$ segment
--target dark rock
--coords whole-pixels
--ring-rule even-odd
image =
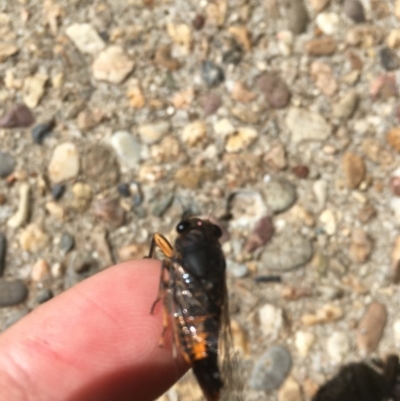
[[[290,370],[292,363],[292,359],[288,350],[282,346],[273,346],[261,356],[255,364],[249,380],[250,387],[256,390],[271,391],[279,387],[286,378]]]
[[[117,189],[119,194],[124,197],[129,197],[131,196],[130,191],[130,185],[127,183],[123,183],[119,185]]]
[[[207,60],[208,61],[203,62],[201,69],[202,77],[203,80],[209,88],[210,87],[216,86],[225,80],[224,79],[224,73],[223,69],[215,64],[211,61]]]
[[[53,293],[50,289],[44,288],[39,291],[36,297],[36,299],[37,303],[41,304],[45,302],[46,302],[52,298],[53,298]]]
[[[225,64],[229,64],[238,65],[242,59],[243,55],[243,51],[241,47],[238,45],[233,45],[230,49],[223,53],[223,57],[222,59]]]
[[[251,252],[260,247],[266,244],[271,238],[274,232],[274,228],[271,216],[265,216],[257,222],[255,227],[252,233],[247,240],[244,248],[246,252]]]
[[[4,234],[0,233],[0,277],[3,275],[6,267],[6,258],[7,244],[7,240]]]
[[[65,254],[72,250],[74,248],[75,242],[74,237],[69,233],[65,231],[62,234],[60,242],[60,247],[61,249]]]
[[[65,184],[56,184],[52,186],[51,191],[53,199],[57,200],[61,199],[61,198],[65,192],[66,187]]]
[[[271,73],[264,73],[257,79],[257,83],[260,89],[264,94],[266,99],[270,106],[277,109],[285,107],[288,103],[290,99],[290,92],[288,87],[284,81],[280,77],[275,74]]]
[[[33,124],[35,120],[32,114],[30,109],[26,106],[21,104],[15,106],[0,118],[0,127],[7,128],[29,127]]]
[[[203,27],[205,23],[205,18],[203,15],[199,14],[197,14],[193,20],[192,23],[193,28],[196,30],[201,30]]]
[[[12,306],[20,303],[24,301],[28,294],[28,290],[24,283],[18,279],[14,281],[0,281],[0,307]]]
[[[309,174],[309,170],[308,166],[304,165],[299,165],[295,166],[291,169],[292,171],[298,178],[303,178],[301,179],[307,178]]]
[[[344,11],[347,16],[355,22],[358,23],[365,22],[365,17],[364,10],[363,6],[361,2],[357,0],[345,0],[343,6]]]
[[[399,68],[399,60],[393,50],[387,47],[383,47],[379,52],[381,64],[386,71],[391,71],[396,69]]]
[[[55,125],[55,122],[56,121],[52,120],[46,123],[42,123],[35,126],[31,131],[34,143],[41,145],[46,137],[51,133]]]
[[[15,167],[16,163],[14,157],[7,153],[1,152],[0,150],[0,178],[4,178],[10,175],[13,171]]]

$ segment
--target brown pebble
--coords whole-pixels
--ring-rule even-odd
[[[158,66],[166,68],[171,71],[174,71],[180,68],[180,62],[175,59],[171,56],[171,47],[167,45],[163,45],[158,48],[155,55],[155,61]]]
[[[32,268],[31,275],[31,277],[32,281],[37,282],[42,281],[50,277],[50,268],[48,264],[45,260],[41,259],[36,262]]]
[[[382,335],[384,327],[386,323],[387,315],[386,309],[383,304],[376,302],[372,302],[368,307],[358,326],[357,335],[357,346],[360,353],[364,356],[376,350]]]
[[[363,180],[365,176],[366,172],[366,167],[364,162],[362,158],[355,154],[350,152],[346,152],[343,156],[342,161],[342,167],[344,172],[346,184],[347,188],[353,189],[357,188]]]
[[[78,128],[83,131],[87,131],[90,130],[95,127],[105,119],[105,114],[103,113],[105,112],[100,109],[93,110],[89,110],[85,109],[87,110],[82,110],[78,115],[76,121]]]
[[[202,29],[204,25],[206,20],[204,16],[198,13],[192,21],[192,25],[195,30],[200,30]]]
[[[105,198],[101,199],[97,199],[94,203],[94,214],[98,217],[103,221],[115,227],[118,227],[122,225],[124,221],[124,210],[120,206],[119,202],[117,198],[113,199],[114,198]]]
[[[324,56],[322,55],[328,56],[333,54],[336,50],[336,41],[331,37],[321,37],[323,38],[318,38],[310,40],[305,45],[305,49],[308,54],[314,56]]]
[[[266,99],[270,106],[276,109],[282,108],[286,106],[289,102],[291,94],[287,85],[279,76],[273,73],[265,73],[257,78],[257,84],[260,89],[263,93]]]
[[[299,165],[292,167],[291,171],[299,178],[303,179],[307,178],[309,174],[309,170],[308,166],[304,165]]]
[[[371,240],[368,236],[363,230],[359,228],[355,228],[352,232],[351,245],[350,244],[349,255],[350,259],[355,263],[363,264],[368,258],[372,250],[372,245],[373,245]]]
[[[274,232],[274,228],[272,218],[269,216],[265,216],[258,221],[255,226],[253,231],[247,240],[243,249],[247,252],[251,252],[264,245],[271,239]]]
[[[201,100],[201,103],[205,116],[208,116],[214,114],[222,104],[222,101],[220,96],[214,93],[208,93],[210,94],[206,94]]]
[[[18,104],[4,114],[0,119],[0,127],[7,128],[29,127],[33,124],[35,120],[30,109],[26,106],[22,104]]]
[[[390,180],[390,188],[393,194],[397,196],[400,196],[400,177],[398,176],[392,176]]]
[[[118,258],[120,262],[122,262],[135,259],[141,259],[144,257],[148,255],[149,249],[149,244],[143,244],[135,243],[125,246],[124,246],[118,249]]]
[[[281,291],[281,295],[284,299],[293,300],[297,300],[301,298],[307,297],[311,297],[313,293],[311,289],[307,288],[298,287],[290,286],[284,286]]]
[[[364,224],[366,223],[376,216],[377,212],[376,210],[371,204],[367,203],[360,209],[360,210],[357,217],[358,217],[359,221],[363,223]]]
[[[286,151],[283,145],[279,143],[274,145],[273,145],[263,159],[268,165],[277,170],[282,170],[286,168],[287,162],[286,155]]]
[[[370,84],[369,90],[370,94],[373,99],[380,99],[385,100],[391,97],[394,97],[398,95],[398,90],[396,78],[395,74],[393,72],[389,72],[379,76],[373,80]]]
[[[0,193],[0,205],[2,205],[6,203],[6,198],[4,194]]]
[[[391,255],[391,279],[393,283],[398,284],[400,281],[400,236],[398,236],[395,241]]]
[[[358,0],[345,0],[343,5],[343,9],[346,15],[356,23],[365,22],[365,18],[364,9],[362,3]]]
[[[313,79],[317,88],[324,94],[328,96],[333,96],[337,90],[338,86],[337,82],[334,76],[332,68],[326,63],[316,60],[311,64],[310,71],[311,76]]]
[[[392,146],[399,154],[400,152],[400,128],[398,127],[394,127],[396,128],[392,128],[388,133],[387,132],[386,139],[390,146]]]
[[[177,170],[174,176],[174,181],[179,185],[186,188],[194,189],[198,188],[206,181],[212,181],[215,175],[215,171],[204,167],[195,167],[187,165],[182,167]]]
[[[358,71],[362,70],[363,64],[362,60],[361,59],[357,54],[350,50],[346,52],[346,56],[350,63],[352,68],[352,70],[358,70]]]

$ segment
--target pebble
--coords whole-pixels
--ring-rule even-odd
[[[392,97],[398,96],[398,90],[396,78],[393,72],[388,72],[381,75],[371,81],[370,86],[370,94],[373,99],[380,99],[384,100],[388,99]]]
[[[160,121],[155,123],[149,124],[143,124],[138,127],[138,132],[143,143],[148,144],[153,144],[157,143],[170,132],[171,127],[169,121]]]
[[[11,154],[3,152],[0,151],[0,178],[5,178],[11,174],[14,170],[16,163],[15,159]]]
[[[210,169],[206,167],[183,166],[177,169],[175,173],[174,178],[175,183],[183,187],[191,189],[195,189],[200,187],[204,182],[208,181],[212,181],[215,177],[215,170]]]
[[[271,148],[270,149],[266,154],[263,159],[266,162],[272,167],[277,170],[282,170],[286,168],[287,164],[286,152],[285,148],[282,144],[278,143],[274,145],[273,144]]]
[[[5,113],[0,119],[0,127],[7,128],[22,128],[31,126],[35,120],[30,109],[26,106],[22,104],[18,104]]]
[[[86,23],[74,23],[66,28],[65,32],[67,36],[75,45],[81,53],[86,54],[90,54],[95,56],[101,51],[105,48],[105,44],[103,40],[94,28],[90,24]]]
[[[318,13],[322,11],[329,5],[330,1],[331,0],[310,0],[310,4],[316,13]]]
[[[214,93],[209,93],[202,97],[201,101],[201,105],[205,116],[208,116],[214,114],[219,108],[222,105],[222,101],[220,96]]]
[[[383,47],[379,52],[379,53],[381,64],[386,71],[390,71],[395,70],[399,68],[399,60],[395,52],[389,48],[387,47]]]
[[[353,91],[350,91],[343,96],[337,103],[333,104],[332,111],[332,116],[335,118],[345,120],[349,119],[353,114],[359,101],[359,97],[357,93]]]
[[[325,231],[327,235],[331,236],[335,234],[336,232],[336,219],[334,213],[331,209],[326,209],[320,214],[319,219],[319,220],[323,225],[324,231]]]
[[[163,45],[159,47],[158,47],[155,54],[155,62],[158,66],[163,67],[170,71],[174,71],[180,68],[181,64],[180,65],[179,61],[172,57],[171,52],[171,46],[167,45]]]
[[[305,179],[309,176],[310,170],[309,172],[309,167],[305,165],[296,165],[291,168],[292,173],[296,175],[296,177],[301,179]]]
[[[135,64],[125,53],[121,46],[114,45],[108,47],[99,54],[93,63],[92,68],[93,75],[95,79],[115,84],[121,83],[133,69]]]
[[[236,278],[242,278],[247,276],[249,272],[249,270],[245,264],[236,262],[232,260],[228,259],[226,261],[226,266],[227,272],[231,275]]]
[[[392,49],[399,48],[400,46],[400,29],[392,29],[386,39],[386,43],[388,47]]]
[[[63,253],[66,254],[72,250],[74,248],[75,244],[75,240],[73,236],[69,233],[65,231],[64,231],[61,236],[60,243],[60,248]]]
[[[291,377],[289,377],[283,384],[279,390],[278,395],[278,401],[302,401],[303,399],[300,386],[298,382],[297,382]]]
[[[13,281],[0,281],[0,307],[4,307],[11,306],[21,303],[26,299],[28,294],[28,290],[25,284],[20,280],[15,280]]]
[[[244,25],[233,25],[228,28],[228,32],[232,35],[237,43],[246,51],[250,51],[252,47],[251,36],[249,32]]]
[[[125,219],[125,215],[124,211],[121,207],[117,198],[104,198],[100,199],[96,199],[94,202],[94,215],[99,218],[103,221],[115,227],[119,227],[123,224]]]
[[[257,221],[261,219],[266,215],[267,210],[263,196],[259,192],[250,190],[243,189],[241,190],[236,190],[230,194],[227,200],[227,209],[232,217],[234,223],[240,226],[248,226],[251,224],[255,225]]]
[[[222,82],[224,81],[224,72],[222,68],[216,65],[216,64],[209,60],[203,62],[201,69],[202,78],[205,83],[208,87],[212,87],[216,86]]]
[[[264,304],[259,310],[259,318],[261,329],[266,337],[272,340],[274,340],[278,338],[281,328],[282,330],[284,320],[283,313],[282,309],[278,308],[271,304]]]
[[[216,134],[222,137],[226,137],[234,133],[235,132],[235,128],[234,126],[229,119],[225,118],[220,120],[219,120],[214,123],[213,128]]]
[[[119,184],[117,188],[119,194],[124,197],[129,197],[131,196],[130,192],[130,188],[129,183],[121,183],[123,184]]]
[[[313,333],[302,331],[298,331],[295,333],[295,337],[294,344],[297,350],[301,357],[305,358],[308,355],[311,348],[315,341],[315,336]]]
[[[2,42],[0,45],[0,63],[2,63],[6,60],[11,56],[16,54],[19,50],[18,47],[12,44]]]
[[[229,136],[226,142],[225,149],[228,153],[234,153],[239,152],[249,147],[254,141],[258,135],[257,131],[253,128],[249,127],[239,127],[233,135]]]
[[[365,17],[364,10],[362,3],[358,0],[345,0],[343,5],[343,9],[346,15],[355,22],[358,23],[364,22],[366,21]]]
[[[278,109],[286,107],[290,100],[291,95],[288,87],[286,83],[277,75],[273,73],[265,73],[257,78],[257,85],[264,95],[267,102],[272,108]]]
[[[336,52],[337,45],[336,40],[329,36],[325,36],[327,37],[323,37],[309,40],[305,44],[305,50],[309,55],[314,56],[329,56]]]
[[[141,259],[148,255],[149,251],[149,244],[147,243],[142,244],[136,243],[132,244],[130,244],[119,248],[117,252],[119,261],[122,262],[129,261],[127,260]]]
[[[46,247],[50,240],[50,238],[46,232],[42,228],[36,224],[32,223],[22,230],[19,236],[19,240],[21,247],[24,251],[32,252],[36,252]]]
[[[232,99],[243,103],[250,103],[256,98],[256,94],[250,91],[244,83],[239,81],[236,81],[233,86],[231,93]]]
[[[306,141],[322,141],[328,138],[331,134],[331,127],[321,115],[301,108],[291,108],[288,113],[286,119],[286,124],[291,133],[291,141],[297,144]]]
[[[42,145],[43,142],[46,137],[50,135],[53,129],[55,124],[54,120],[51,121],[46,123],[42,123],[37,125],[33,128],[31,132],[34,144]]]
[[[330,304],[326,304],[320,308],[313,314],[304,314],[301,318],[301,323],[307,326],[310,326],[323,323],[328,323],[336,321],[343,317],[343,310],[339,307],[335,305]]]
[[[75,273],[82,274],[87,273],[91,270],[95,270],[97,266],[97,263],[93,258],[88,252],[80,252],[76,254],[75,254],[73,259],[70,260],[72,260],[72,264],[73,270]]]
[[[82,169],[86,175],[86,177],[92,181],[95,186],[103,189],[107,189],[110,187],[115,185],[119,177],[119,166],[112,148],[102,144],[93,144],[85,153],[82,162]]]
[[[45,280],[51,276],[50,268],[48,264],[44,259],[40,259],[33,265],[31,273],[31,280],[34,282],[39,282]]]
[[[197,14],[196,15],[192,21],[192,25],[195,30],[200,30],[204,27],[206,20],[204,16],[205,15]]]
[[[130,168],[138,167],[137,166],[141,158],[141,154],[142,146],[136,138],[127,131],[118,131],[113,134],[111,140],[111,144],[114,149],[116,153],[123,163],[127,165]]]
[[[50,289],[44,288],[40,290],[36,296],[36,301],[38,304],[42,304],[48,301],[54,297],[53,293]]]
[[[279,213],[284,211],[290,208],[295,202],[297,198],[296,192],[296,188],[289,180],[283,179],[272,179],[267,183],[265,187],[266,193],[266,203],[271,212],[275,213]]]
[[[297,229],[287,227],[282,232],[273,236],[270,242],[266,245],[265,250],[262,254],[261,259],[263,270],[268,271],[274,270],[281,271],[288,271],[300,267],[308,262],[313,257],[313,249],[311,241],[300,234]]]
[[[366,171],[366,167],[363,159],[359,156],[351,152],[346,152],[342,158],[342,166],[344,174],[346,186],[351,189],[357,188],[361,183],[365,177]]]
[[[79,172],[80,163],[79,156],[77,148],[74,144],[70,142],[66,142],[57,146],[54,150],[48,168],[49,177],[52,183],[60,183],[64,181],[76,178]]]
[[[190,26],[183,23],[176,24],[169,22],[167,24],[167,31],[173,42],[178,45],[182,53],[186,55],[189,55],[191,51],[193,42],[192,33]]]
[[[393,330],[394,338],[397,348],[400,344],[400,320],[395,320],[395,322],[393,324]]]
[[[386,307],[382,304],[374,301],[375,302],[370,303],[364,315],[359,323],[357,331],[357,339],[356,339],[358,351],[364,356],[373,352],[377,349],[380,340],[386,323],[387,317]]]
[[[14,215],[11,216],[7,223],[8,226],[12,228],[16,228],[20,227],[27,222],[29,216],[30,196],[30,188],[28,183],[23,182],[20,186],[19,191],[19,199],[18,208]]]
[[[92,198],[92,191],[90,185],[83,183],[79,182],[74,184],[72,188],[73,198],[71,203],[71,207],[81,212],[87,210],[90,205]]]
[[[207,134],[207,128],[205,122],[201,120],[195,120],[184,127],[180,136],[182,140],[187,146],[192,147],[198,144],[203,140],[204,140]]]
[[[80,111],[78,115],[77,114],[76,123],[77,125],[80,130],[85,132],[90,130],[95,127],[104,120],[106,119],[106,116],[103,110],[99,109],[91,110],[93,109],[86,109],[81,111]]]
[[[226,0],[217,0],[217,1],[210,3],[207,4],[206,8],[207,16],[207,20],[215,24],[219,27],[223,25],[226,19],[227,12],[228,8],[228,1]]]
[[[24,317],[30,312],[29,309],[23,308],[25,309],[13,311],[9,316],[8,316],[3,325],[3,329],[5,330],[12,326],[12,325],[16,323]]]
[[[48,76],[39,72],[34,75],[26,78],[24,82],[22,93],[22,97],[25,104],[30,108],[34,108],[38,105],[44,94],[45,90],[45,85],[48,79]]]
[[[360,228],[354,228],[352,232],[351,241],[349,252],[349,258],[355,263],[361,264],[367,261],[372,251],[372,247],[373,245],[372,241],[364,231]]]
[[[400,127],[394,127],[387,133],[386,138],[387,141],[389,145],[393,148],[399,153],[400,153]]]
[[[292,366],[292,359],[288,350],[282,346],[277,345],[269,348],[269,350],[262,354],[260,358],[255,362],[249,381],[250,387],[255,390],[271,391],[279,387],[283,382],[287,376]]]
[[[7,239],[5,235],[1,233],[0,234],[0,277],[2,277],[4,273],[6,266],[7,243]]]
[[[393,283],[398,284],[400,281],[400,236],[397,236],[395,240],[391,255],[391,279]]]
[[[272,218],[269,216],[265,216],[258,221],[255,226],[252,232],[249,236],[244,246],[244,250],[247,252],[252,252],[262,246],[266,244],[272,237],[274,233],[274,228]]]
[[[338,85],[336,80],[334,76],[332,68],[327,64],[317,60],[311,64],[310,73],[314,81],[316,86],[321,92],[327,96],[333,96],[338,89]]]
[[[327,352],[329,356],[334,363],[341,363],[348,354],[350,350],[350,346],[348,337],[345,332],[336,331],[331,334],[327,340],[327,344],[326,346]]]
[[[288,28],[293,34],[298,35],[304,32],[307,28],[309,22],[309,18],[307,10],[303,0],[290,0],[284,3],[286,15],[287,25]]]
[[[365,224],[367,223],[377,215],[377,211],[374,206],[369,203],[366,203],[366,204],[362,206],[358,214],[357,213],[357,217],[361,223]]]
[[[293,50],[294,36],[292,32],[287,30],[282,30],[284,31],[279,31],[276,36],[277,40],[278,48],[280,52],[283,56],[288,56],[292,54]]]
[[[238,65],[241,61],[243,57],[243,50],[240,46],[233,44],[232,45],[228,51],[224,52],[223,57],[222,59],[225,64],[232,65]]]
[[[158,198],[151,204],[150,209],[151,212],[154,216],[161,217],[172,204],[172,203],[174,199],[174,195],[172,191],[164,194]]]
[[[315,21],[318,27],[324,34],[329,35],[333,35],[337,32],[339,27],[340,19],[338,14],[333,12],[325,12],[317,15]]]

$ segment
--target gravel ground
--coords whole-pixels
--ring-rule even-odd
[[[35,307],[87,277],[119,261],[142,257],[147,251],[151,233],[160,232],[171,238],[184,208],[197,215],[213,216],[223,229],[235,343],[241,360],[245,400],[306,400],[345,363],[395,352],[400,342],[400,297],[397,284],[400,279],[400,107],[398,86],[400,59],[400,1],[366,0],[210,0],[192,1],[174,0],[56,1],[4,1],[0,1],[0,101],[0,328],[4,330]],[[173,401],[184,386],[180,384],[163,397]],[[264,282],[268,275],[281,276],[281,282]],[[194,400],[194,394],[179,399]]]

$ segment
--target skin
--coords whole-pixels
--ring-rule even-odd
[[[162,329],[162,305],[158,303],[152,316],[149,312],[157,294],[161,264],[157,261],[146,259],[127,262],[110,268],[84,281],[39,307],[0,335],[0,400],[17,401],[153,401],[171,386],[188,369],[183,362],[173,358],[171,348],[171,335],[168,329],[163,349],[158,346]]]

